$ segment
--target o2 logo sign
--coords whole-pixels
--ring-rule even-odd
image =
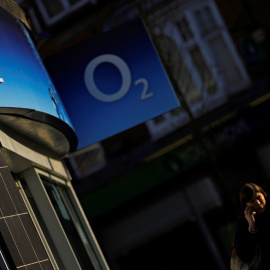
[[[98,56],[91,61],[90,61],[85,70],[84,77],[86,87],[89,93],[96,99],[102,102],[113,102],[117,101],[121,99],[129,92],[132,82],[132,76],[129,68],[126,62],[121,58],[115,55],[111,54],[105,54]],[[118,69],[120,73],[122,78],[122,82],[121,86],[118,91],[112,94],[107,94],[101,91],[97,86],[95,82],[94,73],[97,66],[103,63],[107,63],[107,62],[111,63]],[[149,85],[148,81],[144,78],[139,78],[134,83],[136,86],[140,84],[144,86],[139,99],[144,100],[150,98],[154,96],[154,92],[149,92]]]

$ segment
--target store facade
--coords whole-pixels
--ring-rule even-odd
[[[22,9],[12,1],[0,1],[0,8],[0,51],[1,63],[0,67],[1,79],[0,90],[1,94],[0,111],[0,139],[1,143],[0,156],[1,169],[0,190],[0,245],[1,249],[0,264],[1,269],[109,269],[89,224],[80,205],[71,183],[71,176],[63,161],[64,157],[77,146],[77,137],[63,107],[51,80],[46,71],[31,39],[31,31]]]

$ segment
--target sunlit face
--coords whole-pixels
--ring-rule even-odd
[[[247,204],[248,207],[252,207],[257,213],[260,213],[264,212],[266,205],[266,201],[265,197],[262,193],[258,192],[256,192],[253,196],[252,198]]]

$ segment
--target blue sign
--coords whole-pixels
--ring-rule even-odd
[[[176,96],[142,22],[139,19],[107,32],[69,48],[46,59],[45,63],[68,114],[79,140],[78,147],[80,149],[107,138],[166,112],[179,106]]]
[[[77,138],[73,129],[69,118],[63,106],[59,96],[31,39],[27,30],[21,21],[17,19],[4,9],[0,7],[0,106],[1,126],[6,127],[5,132],[25,144],[28,138],[28,147],[32,147],[37,151],[45,151],[56,157],[61,157],[67,153],[76,149],[77,143]],[[39,143],[39,150],[37,150],[36,143]],[[57,143],[50,138],[58,139]],[[11,119],[17,122],[12,122]]]
[[[60,119],[71,125],[70,121],[65,111],[61,101],[48,74],[24,25],[3,9],[0,9],[0,57],[1,61],[0,68],[0,77],[3,81],[0,87],[0,108],[6,107],[30,109],[45,113]]]

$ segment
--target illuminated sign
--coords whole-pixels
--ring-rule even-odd
[[[48,74],[24,25],[18,20],[1,7],[0,9],[0,106],[0,123],[4,124],[5,132],[14,134],[14,130],[24,138],[24,143],[26,137],[30,137],[30,141],[50,147],[51,142],[49,140],[53,138],[58,139],[58,147],[52,146],[49,151],[55,152],[56,156],[65,154],[70,150],[75,150],[77,143],[77,139],[67,114]],[[45,136],[40,134],[47,134]]]
[[[136,20],[116,29],[107,32],[69,48],[46,59],[45,63],[63,102],[79,140],[78,148],[83,148],[123,131],[179,106],[178,101],[143,24],[140,20]]]

